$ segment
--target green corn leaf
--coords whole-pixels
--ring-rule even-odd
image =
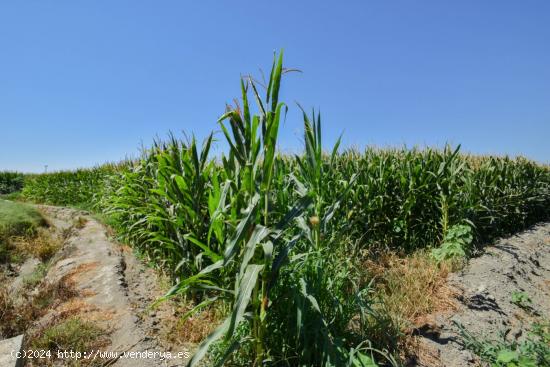
[[[271,92],[272,110],[275,110],[278,104],[279,91],[281,82],[283,63],[283,51],[281,50],[273,75],[272,79],[270,81],[270,87],[268,88],[268,92]]]
[[[223,256],[214,252],[205,244],[199,240],[194,236],[192,234],[188,234],[183,237],[196,245],[204,251],[204,254],[210,258],[212,262],[216,262],[223,259]]]
[[[325,214],[322,219],[321,224],[322,228],[326,229],[327,225],[330,221],[341,204],[343,200],[348,194],[350,190],[353,186],[358,177],[358,173],[354,173],[351,177],[345,189],[341,192],[339,196],[329,208],[327,209]]]
[[[202,147],[200,162],[200,169],[203,170],[207,163],[208,155],[210,151],[211,145],[213,141],[213,133],[211,133],[208,137],[203,144],[203,149]]]
[[[274,55],[272,66],[270,73],[270,77],[267,88],[266,92],[266,104],[269,104],[272,93],[272,91],[274,80],[274,73],[276,66],[276,62],[277,58],[275,52]]]
[[[198,365],[198,364],[206,354],[211,345],[215,342],[221,338],[228,332],[229,326],[231,322],[231,318],[228,318],[219,326],[207,337],[201,343],[192,358],[187,365],[187,367],[194,367]]]
[[[378,367],[378,366],[372,358],[372,357],[367,355],[360,352],[356,352],[353,356],[353,360],[352,365],[354,367]]]
[[[206,267],[198,273],[179,282],[168,291],[166,295],[161,298],[163,300],[168,298],[179,293],[183,292],[195,283],[204,282],[210,282],[204,279],[204,278],[214,271],[219,269],[223,267],[223,259],[217,262]]]
[[[273,244],[271,241],[267,241],[267,242],[262,243],[262,247],[264,252],[264,260],[267,264],[271,263],[271,260],[273,256]]]
[[[341,134],[334,145],[332,150],[330,163],[331,167],[334,166],[337,156],[339,147],[341,144],[342,134]]]
[[[269,229],[261,225],[256,225],[245,247],[244,253],[241,261],[240,270],[241,277],[244,272],[253,256],[254,256],[255,250],[258,244],[266,238],[270,233]]]
[[[225,365],[225,363],[234,352],[239,349],[239,348],[242,344],[247,342],[247,341],[252,339],[247,337],[246,337],[241,340],[235,340],[231,342],[231,343],[224,352],[222,356],[217,360],[215,367],[221,367]]]
[[[301,236],[297,235],[287,242],[283,244],[283,241],[279,246],[279,242],[276,242],[276,246],[278,250],[277,256],[275,258],[271,267],[271,271],[270,280],[268,284],[268,289],[272,287],[275,283],[280,269],[288,258],[290,252],[298,242],[300,237]]]
[[[245,217],[241,220],[237,226],[235,233],[229,241],[228,245],[224,253],[224,265],[233,258],[238,249],[238,244],[244,239],[247,234],[248,230],[254,223],[257,212],[260,197],[257,193],[251,200],[249,207],[247,208]]]
[[[287,212],[282,220],[278,222],[275,228],[280,231],[284,231],[294,220],[296,218],[304,213],[313,203],[313,199],[309,196],[305,196],[298,199],[294,206]]]
[[[257,103],[260,109],[262,117],[264,117],[264,119],[266,115],[266,111],[263,103],[260,97],[255,84],[251,77],[250,79],[249,77],[249,81],[252,87],[253,92]],[[270,101],[266,102],[269,103],[269,102]]]
[[[255,288],[259,273],[264,267],[263,265],[251,264],[247,266],[247,267],[237,290],[237,298],[234,305],[233,311],[230,317],[230,323],[225,338],[227,341],[232,337],[235,329],[241,322],[246,309],[251,301],[251,295],[254,288]]]

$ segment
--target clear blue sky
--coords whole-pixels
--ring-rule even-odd
[[[239,92],[239,75],[269,68],[273,51],[284,47],[286,66],[300,68],[305,72],[288,75],[283,86],[283,97],[290,105],[289,115],[281,133],[283,150],[300,151],[302,120],[293,102],[297,100],[306,107],[321,107],[327,145],[344,131],[344,144],[363,147],[369,144],[381,146],[462,144],[466,152],[522,154],[543,162],[550,162],[550,0],[371,1],[109,1],[18,1],[0,2],[0,169],[41,171],[46,163],[50,170],[88,166],[137,154],[141,142],[147,145],[157,136],[164,137],[168,131],[194,133],[200,138],[216,127],[216,119]]]

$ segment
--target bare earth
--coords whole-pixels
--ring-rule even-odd
[[[416,364],[418,366],[435,366],[456,367],[481,365],[475,356],[463,347],[456,323],[463,325],[469,333],[489,339],[498,339],[500,333],[505,333],[507,338],[521,340],[526,334],[529,327],[534,320],[541,317],[550,318],[550,223],[546,223],[534,227],[517,235],[499,241],[493,245],[486,247],[482,255],[470,260],[468,264],[461,272],[453,274],[449,277],[449,282],[457,291],[456,310],[451,313],[433,315],[433,322],[420,329],[420,348],[423,352]],[[511,302],[513,292],[522,292],[529,296],[532,301],[527,310]]]
[[[128,248],[115,243],[109,239],[105,227],[85,213],[66,208],[40,206],[41,210],[57,228],[68,229],[80,215],[88,220],[81,229],[73,229],[73,233],[61,250],[58,261],[48,272],[45,280],[54,282],[69,274],[80,294],[79,300],[72,300],[47,314],[40,322],[46,322],[64,312],[75,312],[82,318],[96,322],[100,326],[109,331],[110,345],[104,349],[111,352],[171,352],[175,354],[189,350],[184,346],[175,349],[166,345],[160,336],[160,319],[171,316],[169,307],[163,306],[155,310],[149,309],[153,302],[163,294],[159,287],[159,279],[155,272],[142,264],[131,252]],[[121,358],[111,360],[108,365],[120,367],[129,366],[135,367],[156,366],[180,366],[186,363],[185,357],[162,361],[160,356],[145,358]]]

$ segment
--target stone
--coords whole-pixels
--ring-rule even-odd
[[[19,336],[12,338],[0,341],[0,367],[23,367],[23,358],[16,358],[18,352],[21,352],[23,341],[24,335],[19,335]]]

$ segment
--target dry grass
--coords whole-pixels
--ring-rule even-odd
[[[48,260],[62,247],[62,240],[46,228],[40,227],[31,233],[18,236],[10,236],[4,243],[4,260],[9,263],[21,263],[29,257],[41,259],[42,263],[37,266],[33,273],[23,280],[23,287],[18,290],[10,290],[11,281],[0,272],[0,317],[0,336],[8,337],[23,333],[33,322],[41,317],[51,308],[66,300],[76,296],[73,283],[68,278],[63,278],[54,284],[42,282],[48,268]],[[37,286],[36,294],[30,291]]]
[[[220,323],[223,319],[224,314],[220,307],[213,305],[185,319],[179,318],[175,316],[162,322],[166,325],[166,333],[165,338],[171,343],[175,345],[181,345],[189,343],[199,343],[213,331]],[[173,315],[182,315],[188,312],[191,308],[191,304],[182,300],[175,308]]]
[[[376,262],[368,261],[367,266],[371,274],[375,276],[375,283],[379,294],[387,311],[403,328],[405,332],[425,322],[426,316],[436,311],[454,308],[453,300],[455,293],[447,284],[446,279],[451,270],[450,266],[444,263],[439,266],[432,261],[425,252],[419,252],[406,257],[401,257],[392,252],[381,256]]]
[[[54,283],[47,283],[43,284],[37,295],[34,298],[35,303],[40,302],[46,306],[54,307],[59,305],[64,302],[79,295],[75,288],[75,284],[69,276],[63,276],[58,282]]]
[[[57,351],[63,351],[67,350],[79,353],[83,353],[104,348],[109,344],[106,331],[92,322],[84,320],[76,316],[67,318],[51,320],[53,322],[41,328],[32,335],[29,347],[35,350],[48,350],[52,352],[52,357],[47,359],[41,359],[37,365],[35,360],[29,360],[27,365],[32,366],[49,366],[60,365],[56,363]],[[82,366],[103,366],[106,360],[96,359],[82,359],[76,360],[71,360],[69,365]]]
[[[414,336],[409,336],[404,341],[402,347],[402,358],[409,361],[408,366],[440,367],[446,367],[441,362],[438,350],[424,342],[421,338]]]
[[[113,320],[116,315],[116,311],[110,311],[102,310],[78,298],[73,298],[62,304],[56,308],[56,318],[65,319],[73,316],[77,316],[85,321],[102,323]]]
[[[109,344],[108,331],[104,328],[97,326],[99,322],[104,322],[113,319],[113,315],[99,310],[80,299],[73,280],[74,272],[63,277],[56,283],[43,283],[36,294],[32,296],[17,297],[9,292],[3,275],[0,273],[0,339],[9,337],[24,333],[28,333],[27,346],[31,348],[52,350],[53,359],[31,360],[27,361],[27,366],[49,366],[56,365],[55,351],[60,350],[87,351],[104,347]],[[82,361],[71,361],[80,366],[100,365],[106,361]]]
[[[9,294],[7,289],[6,284],[8,284],[8,280],[6,276],[0,271],[0,332],[1,330],[2,321],[6,318],[6,315],[11,305],[11,298]]]
[[[411,255],[401,256],[395,253],[387,253],[379,254],[376,260],[366,260],[366,266],[370,276],[374,276],[376,291],[381,300],[380,308],[382,312],[388,316],[399,330],[399,335],[396,335],[401,357],[405,360],[412,359],[425,361],[427,366],[438,366],[438,359],[431,350],[420,344],[415,332],[421,327],[436,327],[433,322],[433,317],[436,313],[449,312],[456,309],[455,300],[458,292],[447,284],[447,275],[456,268],[457,264],[445,263],[438,265],[430,258],[427,252],[420,251]]]
[[[61,238],[65,241],[72,237],[75,233],[76,232],[74,227],[72,225],[71,227],[62,229],[61,232]]]
[[[31,274],[24,277],[23,279],[23,283],[25,290],[31,291],[38,285],[42,282],[46,275],[51,264],[49,263],[41,263],[36,266]]]
[[[62,246],[62,240],[53,234],[49,230],[42,228],[37,230],[36,235],[29,237],[30,236],[20,237],[14,237],[9,241],[12,245],[12,249],[20,259],[21,258],[34,257],[39,259],[44,262],[50,259]]]
[[[55,308],[64,302],[78,295],[74,287],[74,283],[64,276],[60,281],[54,284],[50,283],[45,283],[41,285],[37,293],[33,296],[27,295],[20,297],[9,293],[6,283],[3,283],[0,287],[0,335],[6,338],[14,336],[25,332],[34,322],[42,317],[51,309]]]
[[[75,225],[74,223],[75,228],[80,229],[84,228],[87,223],[88,223],[88,219],[86,217],[80,216],[75,220]]]
[[[27,343],[30,348],[39,349],[47,349],[52,351],[53,358],[46,361],[42,360],[40,366],[44,365],[51,366],[57,365],[54,353],[58,350],[70,350],[83,352],[103,348],[110,344],[108,322],[114,318],[113,312],[102,310],[86,302],[81,298],[87,296],[82,292],[77,292],[75,287],[76,283],[73,277],[96,267],[96,263],[82,264],[63,277],[55,284],[47,283],[43,285],[39,292],[32,301],[31,305],[34,310],[38,310],[37,314],[33,321],[40,319],[40,323],[30,322],[30,333]],[[73,361],[75,366],[102,366],[105,361],[98,358],[98,360],[83,360]],[[35,366],[36,361],[30,361],[29,366]]]

